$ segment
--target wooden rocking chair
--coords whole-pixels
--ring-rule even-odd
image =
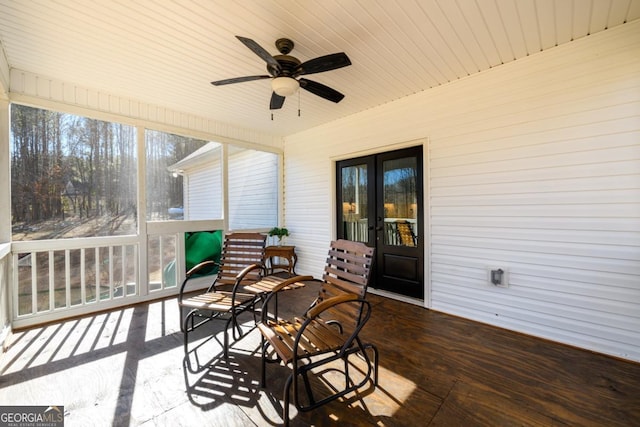
[[[412,247],[417,247],[417,241],[416,236],[413,230],[411,223],[405,220],[397,220],[396,223],[396,232],[398,237],[398,241],[400,245]]]
[[[285,382],[284,392],[283,421],[288,426],[290,394],[293,387],[293,402],[299,411],[309,411],[363,387],[373,377],[374,387],[378,382],[378,351],[374,344],[362,342],[358,334],[371,315],[371,305],[365,298],[374,250],[361,243],[343,240],[338,240],[331,243],[318,297],[301,317],[285,320],[269,317],[268,304],[278,293],[278,286],[265,298],[262,314],[262,321],[257,325],[262,335],[262,386],[266,387],[266,364],[270,362],[281,362],[292,367],[292,372]],[[344,377],[344,388],[331,387],[333,393],[317,400],[309,377],[323,368],[336,371],[335,361],[343,362],[337,364]],[[359,374],[362,378],[356,379],[351,375],[349,368],[354,356],[367,365]],[[300,392],[302,388],[306,391],[306,399]],[[373,360],[368,352],[373,352]]]
[[[185,355],[188,354],[188,339],[189,333],[212,320],[218,319],[226,322],[224,332],[224,356],[228,357],[229,337],[229,327],[231,327],[234,341],[242,337],[243,332],[237,319],[238,315],[246,311],[253,311],[255,321],[256,304],[263,294],[245,288],[261,280],[264,270],[263,264],[266,236],[259,233],[233,233],[225,235],[220,262],[206,261],[195,266],[187,272],[186,277],[181,286],[178,300],[181,318],[185,308],[190,310],[181,323],[181,329],[184,334],[184,345]],[[199,272],[211,268],[217,264],[218,268],[217,276],[206,292],[195,296],[185,297],[185,288],[189,280]]]

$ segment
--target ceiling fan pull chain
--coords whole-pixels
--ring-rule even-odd
[[[300,91],[298,91],[298,117],[302,116],[301,115],[300,104],[300,97],[301,99]]]

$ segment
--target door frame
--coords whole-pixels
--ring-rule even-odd
[[[423,265],[424,289],[424,299],[420,300],[378,289],[368,289],[370,293],[424,307],[430,309],[432,305],[431,292],[432,287],[431,262],[431,226],[430,222],[431,212],[429,185],[430,178],[429,137],[368,149],[330,157],[331,165],[331,239],[337,239],[337,183],[336,179],[337,173],[337,162],[358,157],[373,155],[415,146],[422,146],[423,183],[423,207],[422,211],[424,228],[424,261]]]

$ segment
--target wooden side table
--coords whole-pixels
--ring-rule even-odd
[[[267,246],[265,249],[265,257],[268,262],[269,274],[273,274],[275,270],[279,269],[287,271],[291,275],[295,275],[295,265],[297,261],[297,256],[295,252],[295,246]],[[287,260],[286,264],[281,261]]]

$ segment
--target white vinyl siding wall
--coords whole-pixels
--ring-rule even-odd
[[[228,158],[228,196],[229,230],[241,230],[270,228],[278,224],[278,180],[279,175],[278,154],[235,147],[230,147]],[[219,154],[212,161],[210,152],[205,152],[202,157],[196,157],[191,161],[195,164],[184,171],[185,219],[191,220],[216,219],[223,217],[222,208],[223,199],[222,188],[222,167]]]
[[[297,271],[320,275],[330,237],[335,236],[334,161],[368,153],[385,151],[428,138],[425,149],[425,187],[428,231],[426,259],[429,296],[425,304],[433,309],[640,362],[640,71],[640,22],[632,22],[382,106],[285,139],[285,219],[300,257]],[[497,288],[487,284],[487,266],[509,268],[510,288]]]
[[[198,220],[219,219],[223,217],[222,212],[222,182],[221,161],[218,159],[200,166],[196,169],[190,170],[184,181],[184,192],[186,201],[185,212],[185,219],[192,220]]]
[[[229,230],[270,228],[278,224],[279,170],[278,161],[279,155],[273,153],[251,150],[241,150],[236,152],[234,148],[229,156],[228,188],[229,192],[228,198],[229,202]]]

